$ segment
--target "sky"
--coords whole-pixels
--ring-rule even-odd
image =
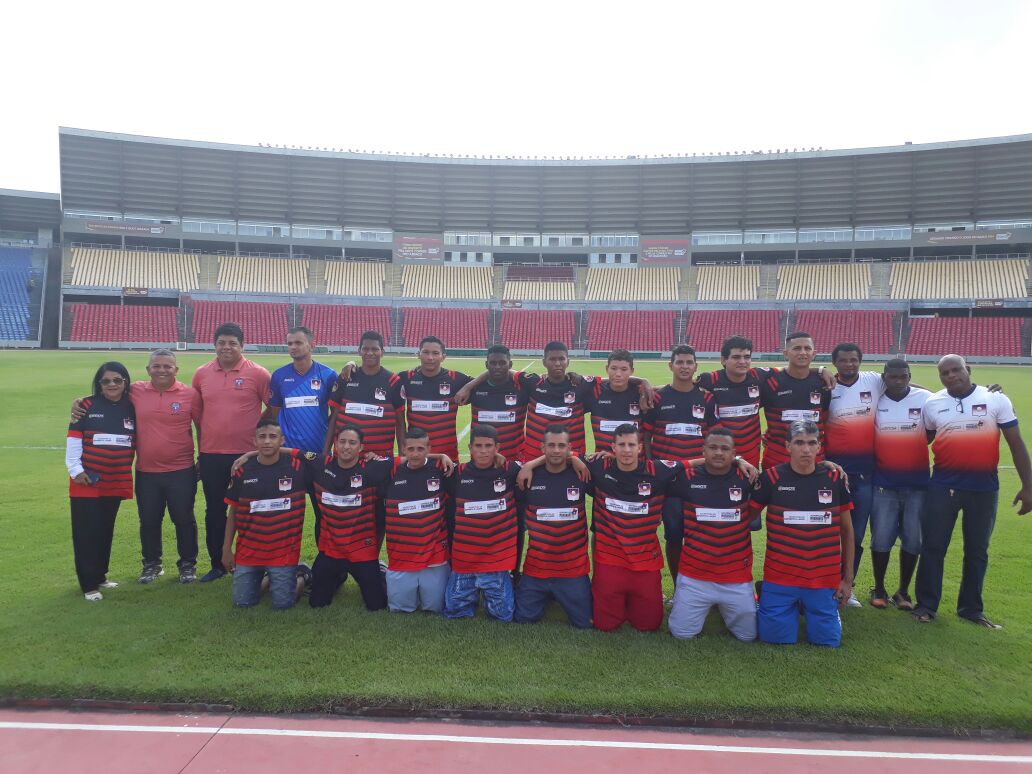
[[[832,150],[1032,133],[1032,100],[1028,100],[1028,32],[1032,27],[1032,2],[931,0],[784,2],[617,2],[565,0],[506,2],[258,2],[60,3],[43,0],[8,4],[0,14],[0,188],[59,192],[58,126],[182,139],[440,155],[564,157],[669,155],[820,147]]]

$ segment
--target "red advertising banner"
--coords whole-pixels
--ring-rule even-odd
[[[440,235],[419,235],[405,236],[395,235],[393,245],[394,260],[444,260],[443,239]]]
[[[691,245],[689,240],[669,239],[642,239],[640,243],[638,254],[640,263],[686,263],[690,262]]]
[[[98,232],[128,234],[164,234],[166,227],[162,225],[132,224],[103,221],[93,221],[85,223],[87,231]]]

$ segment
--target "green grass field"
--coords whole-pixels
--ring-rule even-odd
[[[110,575],[124,584],[95,605],[82,601],[73,570],[63,446],[70,400],[85,393],[103,353],[0,352],[0,389],[5,395],[0,421],[0,563],[1,637],[0,696],[227,702],[242,709],[272,711],[326,709],[337,703],[399,703],[405,706],[539,710],[920,725],[953,728],[990,727],[1032,732],[1032,588],[1028,582],[1032,520],[1016,517],[1009,503],[1019,485],[1007,451],[1002,454],[1001,501],[986,587],[987,612],[1007,628],[993,633],[961,621],[951,614],[960,572],[960,530],[948,561],[942,616],[932,625],[920,625],[895,610],[844,610],[844,644],[839,650],[738,643],[726,635],[715,611],[701,639],[680,643],[664,633],[574,631],[555,610],[537,626],[499,624],[482,619],[455,623],[432,616],[365,613],[353,583],[346,585],[331,608],[314,611],[304,604],[289,612],[231,609],[229,580],[180,587],[173,572],[148,587],[136,584],[140,554],[135,503],[123,503],[118,520]],[[978,367],[975,381],[1003,383],[1023,421],[1032,427],[1032,375],[1023,369]],[[638,374],[665,384],[665,362],[640,362]],[[145,354],[122,354],[133,378],[145,378]],[[181,379],[186,383],[205,355],[181,356]],[[938,386],[933,367],[917,366],[914,381],[933,388]],[[867,558],[857,580],[858,596],[865,596],[872,582]],[[175,538],[166,519],[166,567],[174,567]],[[449,360],[450,367],[479,372],[481,361]],[[604,362],[575,362],[581,373],[601,373]],[[271,369],[286,362],[285,354],[255,358]],[[388,368],[413,367],[415,359],[389,358]],[[198,501],[203,572],[203,498]],[[314,556],[310,529],[306,529],[305,558]],[[757,578],[762,564],[762,538],[757,535]],[[344,360],[335,356],[321,358],[336,367]],[[888,581],[895,582],[895,560]]]

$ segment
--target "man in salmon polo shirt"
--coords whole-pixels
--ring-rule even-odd
[[[243,356],[244,334],[239,325],[228,321],[217,328],[214,335],[215,358],[195,371],[192,384],[200,395],[203,405],[200,427],[198,464],[206,505],[205,521],[207,549],[211,560],[211,570],[199,579],[202,583],[217,580],[227,573],[221,561],[226,524],[226,505],[224,499],[234,460],[246,452],[254,449],[254,430],[269,399],[270,372]]]

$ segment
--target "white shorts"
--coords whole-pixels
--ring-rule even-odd
[[[728,629],[740,641],[751,641],[757,638],[756,604],[752,582],[732,583],[722,583],[698,580],[678,574],[668,624],[671,634],[678,638],[693,638],[701,632],[708,613],[712,606],[716,605]]]

